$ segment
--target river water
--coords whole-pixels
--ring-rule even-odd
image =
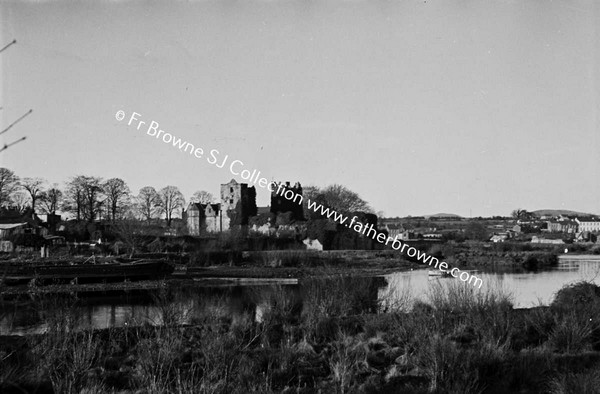
[[[272,285],[256,286],[204,287],[198,286],[179,292],[177,296],[161,306],[157,306],[157,298],[153,296],[137,296],[125,295],[117,297],[92,299],[70,306],[78,317],[75,326],[79,328],[96,328],[121,327],[128,325],[151,324],[163,324],[163,315],[176,311],[179,323],[192,323],[209,314],[232,318],[250,313],[255,320],[260,320],[263,313],[269,309],[269,304],[273,297],[280,297],[282,291],[296,298],[303,298],[298,285],[272,286]],[[526,308],[551,303],[556,292],[565,285],[588,279],[600,285],[600,261],[574,260],[561,259],[558,266],[551,270],[536,272],[504,272],[482,271],[474,273],[483,280],[482,291],[487,288],[500,289],[509,293],[516,308]],[[0,335],[19,335],[44,332],[47,328],[47,319],[66,309],[64,304],[22,304],[4,303],[0,308]],[[420,299],[426,300],[429,289],[439,283],[451,283],[459,280],[448,277],[430,277],[426,268],[384,275],[384,280],[377,281],[377,288],[371,297],[381,300],[410,295],[411,300]],[[325,294],[329,290],[324,288]]]

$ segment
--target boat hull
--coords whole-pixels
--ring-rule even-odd
[[[433,277],[448,277],[452,276],[450,272],[449,271],[431,270],[429,271],[428,272],[428,276]]]
[[[111,282],[156,279],[167,277],[174,271],[174,267],[169,263],[162,261],[144,261],[146,262],[126,263],[91,264],[31,265],[10,265],[0,266],[0,277],[6,285],[20,284],[29,282],[34,279],[38,284],[57,283],[67,283],[74,281],[81,283]]]

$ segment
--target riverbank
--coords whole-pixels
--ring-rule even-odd
[[[559,261],[560,260],[571,261],[571,260],[576,261],[600,261],[600,255],[596,255],[584,254],[580,255],[572,254],[563,254],[558,256]]]
[[[404,271],[429,267],[412,259],[398,251],[389,250],[364,251],[360,250],[320,251],[294,250],[283,251],[235,252],[221,251],[216,255],[208,253],[204,259],[191,263],[189,256],[170,256],[175,270],[167,280],[193,280],[208,284],[232,284],[239,283],[245,279],[262,279],[283,282],[319,277],[342,276],[371,277]],[[486,244],[437,244],[427,251],[441,261],[447,261],[449,266],[463,270],[483,268],[487,269],[519,271],[531,271],[556,266],[558,261],[555,254],[547,249],[538,249],[523,251],[510,251],[506,245],[498,246]],[[0,294],[35,292],[61,292],[110,291],[115,289],[134,290],[146,286],[155,289],[160,281],[152,281],[109,283],[104,283],[106,278],[99,276],[94,280],[88,276],[87,280],[98,282],[86,287],[78,284],[22,285],[18,287],[8,286],[0,287]],[[106,257],[99,261],[107,262],[114,261],[115,257]],[[85,267],[76,267],[80,271]],[[587,256],[580,256],[583,261]],[[575,254],[568,258],[576,258]]]
[[[320,251],[298,250],[281,250],[276,251],[242,252],[237,255],[231,255],[223,257],[219,264],[215,264],[210,255],[205,258],[188,265],[188,270],[206,266],[229,266],[259,268],[299,268],[301,272],[311,272],[306,268],[326,268],[346,270],[381,270],[382,274],[394,269],[402,270],[427,266],[419,261],[399,251],[391,250],[342,250]],[[441,261],[446,261],[449,266],[465,269],[475,269],[485,267],[503,267],[513,269],[541,268],[554,266],[557,262],[556,257],[559,252],[556,248],[534,247],[528,244],[517,244],[495,245],[487,243],[435,244],[422,245],[422,250]]]
[[[47,334],[0,339],[0,392],[44,392],[133,393],[137,392],[232,393],[258,392],[271,393],[355,392],[362,393],[398,392],[413,393],[584,393],[600,386],[600,325],[594,319],[600,310],[600,287],[583,283],[562,289],[550,307],[516,310],[512,308],[509,297],[497,289],[478,291],[454,281],[433,288],[427,299],[407,309],[409,297],[392,305],[374,302],[365,295],[372,291],[370,282],[355,278],[307,286],[304,301],[300,305],[285,291],[266,291],[261,297],[262,313],[248,311],[244,317],[232,318],[217,297],[207,301],[205,313],[187,325],[179,324],[186,311],[167,301],[175,295],[164,293],[155,301],[162,310],[162,325],[77,331],[72,329],[78,318],[68,304],[46,317]]]

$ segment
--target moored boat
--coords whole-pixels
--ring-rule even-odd
[[[88,264],[17,264],[13,263],[0,265],[0,277],[5,285],[21,284],[29,282],[34,279],[38,284],[53,283],[67,283],[74,281],[81,283],[114,282],[129,280],[158,279],[168,276],[174,271],[174,266],[164,261],[141,260],[129,262],[115,262]]]
[[[450,277],[452,276],[450,272],[451,271],[433,270],[429,270],[428,272],[428,276],[445,277]]]

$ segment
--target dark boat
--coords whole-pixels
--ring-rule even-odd
[[[13,263],[0,265],[0,278],[5,285],[23,284],[35,279],[36,284],[90,283],[161,279],[170,275],[175,270],[172,265],[164,261],[139,260],[137,261],[120,261],[104,263],[86,263],[66,264],[62,262],[58,264],[17,264]]]

